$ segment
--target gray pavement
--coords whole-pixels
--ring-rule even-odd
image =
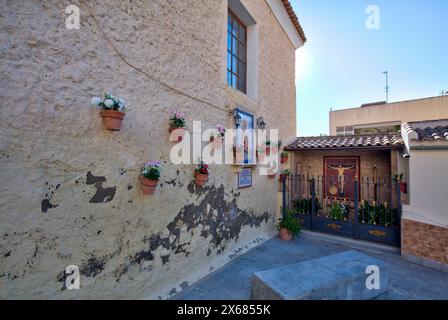
[[[388,247],[369,244],[341,238],[305,232],[290,242],[284,242],[275,237],[265,242],[259,246],[240,256],[233,261],[172,298],[178,300],[243,300],[250,299],[250,281],[252,273],[338,253],[343,251],[355,249],[388,262],[390,266],[389,274],[391,279],[391,290],[383,299],[397,300],[430,299],[443,299],[448,300],[448,274],[412,263],[405,260],[400,256],[398,250]]]

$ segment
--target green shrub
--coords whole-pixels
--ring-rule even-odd
[[[294,202],[294,208],[296,212],[296,213],[303,214],[311,214],[312,210],[312,198],[308,198],[310,199],[296,199]],[[319,212],[322,208],[321,204],[318,197],[316,197],[314,202],[315,206],[315,212]]]
[[[284,228],[290,231],[293,236],[295,236],[299,234],[301,229],[300,223],[298,219],[294,217],[293,212],[294,214],[294,210],[287,210],[284,217],[279,220],[278,228]]]
[[[336,202],[337,203],[333,203],[330,210],[330,217],[337,220],[343,220],[348,214],[347,206]]]
[[[362,223],[391,226],[397,226],[397,220],[398,210],[387,207],[387,205],[382,203],[375,205],[370,204],[368,201],[363,201],[359,209],[358,220],[361,224]]]

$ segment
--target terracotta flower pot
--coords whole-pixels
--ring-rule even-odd
[[[281,228],[279,232],[280,238],[285,241],[291,241],[293,236],[291,232],[289,230],[285,228]]]
[[[99,113],[102,118],[103,123],[106,129],[106,130],[115,131],[120,131],[123,119],[124,119],[125,115],[125,113],[119,111],[109,110],[103,110]]]
[[[159,183],[159,180],[151,180],[143,176],[140,176],[140,181],[141,187],[143,194],[148,195],[150,195],[154,194],[156,188],[158,183]]]
[[[267,146],[266,149],[266,156],[269,156],[271,151],[271,147]]]
[[[286,174],[280,174],[279,181],[282,182],[286,180],[287,176]]]
[[[219,137],[212,137],[214,136],[210,137],[210,141],[214,143],[213,144],[214,149],[220,149],[222,147],[223,143],[223,139]]]
[[[284,164],[288,162],[289,157],[287,156],[283,156],[285,157],[281,157],[281,163]]]
[[[169,129],[170,137],[170,141],[175,141],[180,142],[182,141],[185,134],[186,130],[185,128],[178,128],[170,127]]]
[[[196,185],[199,187],[201,187],[205,185],[208,181],[208,174],[195,173],[195,177]]]
[[[400,185],[400,191],[403,193],[407,194],[407,183],[405,182],[401,182]]]

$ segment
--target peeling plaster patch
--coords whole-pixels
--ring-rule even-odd
[[[41,210],[44,214],[45,213],[50,209],[51,209],[55,208],[59,206],[58,204],[52,204],[51,201],[50,201],[56,190],[58,190],[60,186],[60,184],[56,185],[57,186],[51,185],[49,185],[48,181],[44,184],[48,187],[47,188],[44,198],[41,203]]]
[[[177,180],[175,179],[171,179],[173,180],[167,180],[164,182],[168,185],[171,185],[176,186]]]
[[[60,205],[55,205],[51,204],[50,200],[48,199],[43,199],[41,205],[41,209],[43,213],[46,213],[48,209],[52,209],[57,207]]]
[[[1,159],[9,158],[10,156],[10,155],[5,153],[1,153],[0,156]]]
[[[83,275],[90,277],[94,277],[103,271],[106,263],[106,259],[104,258],[90,257],[87,262],[83,264],[80,268],[80,273]]]
[[[178,293],[176,288],[173,288],[169,293],[170,296],[174,295]]]
[[[182,289],[183,290],[184,290],[190,286],[188,282],[186,281],[182,283],[181,282],[180,286]]]
[[[190,194],[194,194],[195,192],[195,182],[190,182],[187,187],[187,188],[190,193]]]
[[[128,185],[127,188],[129,190],[130,190],[134,187],[132,185]]]
[[[106,182],[106,178],[103,176],[93,176],[91,172],[89,170],[87,173],[86,180],[86,184],[89,185],[95,185],[95,186],[97,190],[94,196],[90,199],[89,203],[106,203],[112,201],[115,195],[116,191],[116,187],[104,188],[103,187],[103,183]]]
[[[151,250],[146,250],[148,251],[141,251],[134,255],[134,256],[130,262],[131,266],[133,264],[140,264],[144,261],[150,261],[154,260],[154,256]]]
[[[63,285],[61,289],[59,290],[66,290],[66,285],[65,285],[67,277],[67,273],[66,275],[65,270],[64,270],[58,274],[57,277],[57,281],[61,283],[63,283]]]
[[[216,254],[222,254],[225,250],[229,240],[237,240],[243,226],[258,227],[264,222],[267,223],[269,218],[269,213],[266,212],[259,216],[245,210],[240,210],[237,206],[236,194],[232,193],[233,200],[230,202],[225,201],[225,190],[223,184],[219,187],[214,186],[204,187],[200,190],[194,190],[194,182],[187,187],[193,188],[194,192],[204,195],[199,204],[188,204],[184,206],[173,220],[167,226],[169,233],[165,238],[161,234],[151,235],[143,240],[147,244],[146,248],[134,254],[127,263],[116,270],[117,276],[121,277],[125,273],[129,270],[132,265],[141,265],[146,261],[151,261],[155,259],[154,252],[160,248],[173,252],[175,255],[183,253],[187,256],[190,254],[188,247],[192,242],[180,242],[182,232],[191,232],[196,228],[201,228],[200,236],[205,239],[209,239],[209,242],[213,248],[219,248]],[[166,255],[161,257],[163,265],[169,260]],[[211,254],[211,248],[208,248],[207,255]]]
[[[3,255],[5,256],[3,257],[9,257],[11,253],[11,251],[9,251]]]
[[[165,256],[161,256],[162,264],[164,265],[169,262],[169,259],[170,255],[163,255]]]

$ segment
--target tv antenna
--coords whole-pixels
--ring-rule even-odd
[[[389,99],[389,91],[390,87],[389,89],[388,75],[388,71],[384,71],[383,74],[385,74],[386,82],[386,88],[385,86],[386,94],[386,103],[388,103]]]

